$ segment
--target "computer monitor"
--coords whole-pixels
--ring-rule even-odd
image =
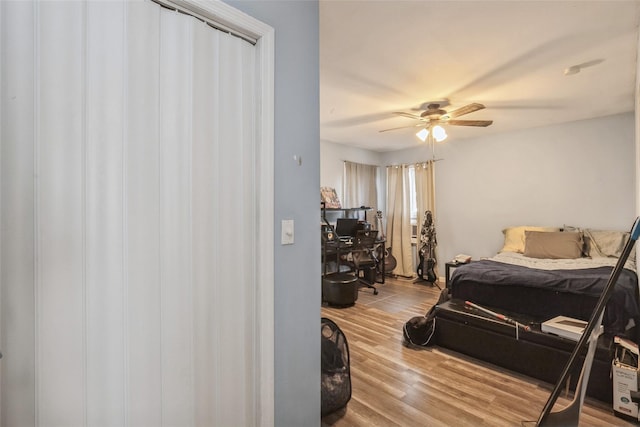
[[[346,237],[355,236],[358,222],[358,218],[338,218],[336,224],[336,235],[339,237]]]

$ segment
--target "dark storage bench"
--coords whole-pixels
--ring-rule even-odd
[[[453,299],[438,306],[436,311],[435,344],[540,380],[555,384],[560,376],[577,342],[540,331],[540,322],[548,319],[532,319],[499,310],[495,310],[531,327],[531,331],[519,330],[517,340],[514,327],[500,320],[492,318],[476,310],[465,307],[464,301]],[[601,336],[593,363],[587,391],[587,395],[605,402],[612,402],[612,383],[610,375],[613,352],[612,337]],[[583,357],[571,374],[571,386],[573,390],[581,371]]]

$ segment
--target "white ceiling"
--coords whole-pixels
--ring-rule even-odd
[[[417,109],[425,102],[449,99],[449,111],[475,101],[484,104],[487,108],[458,118],[473,120],[494,120],[488,128],[448,126],[449,141],[633,111],[640,1],[513,1],[371,1],[320,0],[320,132],[322,140],[380,151],[391,151],[418,145],[414,127],[385,133],[380,130],[418,123],[408,118],[395,116],[394,111],[421,113]],[[565,76],[563,70],[568,66],[599,61],[576,74]]]

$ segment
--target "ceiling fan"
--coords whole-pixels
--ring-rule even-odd
[[[448,104],[448,102],[441,103],[430,103],[426,105],[426,109],[418,115],[405,112],[395,112],[392,114],[420,121],[419,123],[412,125],[380,130],[380,132],[383,132],[412,127],[420,127],[429,128],[436,125],[471,126],[482,127],[486,127],[492,124],[493,120],[461,120],[456,118],[485,108],[484,104],[472,103],[448,112],[442,108]]]

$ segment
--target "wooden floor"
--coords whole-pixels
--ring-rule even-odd
[[[402,345],[402,326],[410,317],[423,315],[437,301],[440,291],[428,284],[414,284],[412,280],[388,279],[385,284],[378,286],[379,294],[374,296],[370,289],[361,289],[356,305],[348,308],[322,307],[322,315],[336,322],[346,335],[349,345],[351,364],[352,397],[346,409],[324,417],[322,422],[324,426],[521,426],[523,420],[536,421],[554,386],[497,367],[442,348],[410,349]],[[634,425],[614,416],[610,405],[586,398],[579,426],[629,426]],[[563,396],[556,405],[555,410],[567,404],[568,400]]]

